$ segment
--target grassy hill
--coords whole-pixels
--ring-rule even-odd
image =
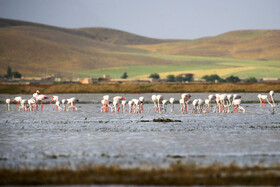
[[[206,74],[216,73],[225,77],[232,74],[240,76],[244,78],[251,76],[260,77],[280,77],[280,30],[254,31],[236,31],[227,33],[213,37],[209,37],[193,40],[162,40],[149,38],[117,30],[102,28],[91,28],[67,29],[40,24],[14,20],[0,19],[0,74],[5,74],[8,66],[11,66],[15,70],[20,72],[25,76],[42,76],[46,74],[60,74],[66,76],[90,76],[97,77],[107,73],[114,78],[118,78],[126,71],[129,77],[146,77],[151,73],[159,72],[162,78],[169,74],[176,74],[189,72],[194,73],[196,77],[200,77]]]

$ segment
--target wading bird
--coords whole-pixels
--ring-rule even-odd
[[[12,100],[17,102],[17,103],[15,107],[15,112],[17,110],[17,106],[20,105],[21,100],[22,102],[22,97],[18,96],[16,97]]]
[[[11,99],[6,99],[7,111],[10,111],[11,109],[10,105],[11,103]]]
[[[240,106],[241,102],[241,99],[236,99],[232,101],[232,103],[235,107],[234,110],[237,114],[238,113],[238,109],[239,109],[244,113],[247,111],[242,107]]]

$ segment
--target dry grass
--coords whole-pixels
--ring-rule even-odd
[[[176,163],[165,169],[140,169],[138,168],[126,169],[114,166],[87,166],[74,170],[62,168],[52,169],[21,169],[17,170],[9,169],[0,169],[0,185],[72,185],[81,184],[113,184],[148,185],[280,185],[280,166],[270,167],[261,167],[257,166],[249,167],[239,167],[233,164],[227,166],[216,164],[206,167],[199,167],[193,163],[186,164]]]
[[[192,92],[190,93],[198,92],[202,93],[211,92],[223,92],[227,93],[242,92],[268,92],[273,89],[276,92],[280,92],[280,83],[190,83],[186,84],[180,83],[144,83],[140,84],[138,83],[130,84],[122,83],[120,84],[102,84],[80,85],[73,84],[51,85],[0,85],[0,93],[21,94],[33,94],[38,88],[43,94],[64,93],[156,93],[175,93]]]

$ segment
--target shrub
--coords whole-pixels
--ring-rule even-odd
[[[149,78],[160,79],[160,77],[158,73],[152,73],[154,74],[150,74]]]

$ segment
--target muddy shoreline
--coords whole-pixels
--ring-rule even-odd
[[[8,84],[0,84],[0,93],[15,94],[30,94],[34,93],[38,88],[43,94],[60,93],[158,93],[182,93],[186,92],[193,93],[198,92],[202,93],[211,92],[239,93],[258,92],[268,92],[273,89],[276,92],[280,92],[280,83],[148,83],[135,83],[131,84],[121,83],[116,84],[91,84],[87,85],[75,84],[50,84],[40,85]]]
[[[212,166],[204,167],[199,167],[193,163],[186,164],[177,163],[169,165],[171,167],[164,169],[147,169],[131,168],[127,169],[116,166],[88,166],[75,170],[62,168],[52,169],[36,169],[32,170],[28,169],[15,170],[9,169],[0,169],[0,185],[63,185],[76,185],[101,184],[146,185],[280,185],[280,167],[279,165],[268,167],[252,166],[254,167],[240,167],[234,164],[226,165],[213,164]]]

